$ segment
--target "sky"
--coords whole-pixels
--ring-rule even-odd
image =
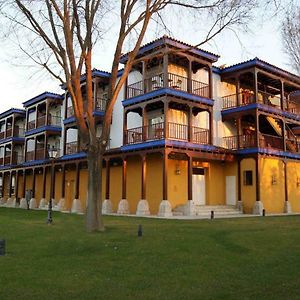
[[[219,60],[215,65],[218,66],[226,64],[227,66],[257,57],[270,63],[289,71],[292,71],[288,63],[288,58],[284,53],[280,33],[279,22],[271,18],[267,22],[263,23],[259,22],[251,24],[250,29],[245,32],[238,32],[239,39],[233,31],[225,31],[212,42],[201,47],[221,56]],[[33,68],[16,65],[14,58],[11,54],[11,50],[7,43],[0,41],[0,86],[1,90],[0,103],[0,113],[12,107],[21,108],[23,102],[45,91],[63,93],[59,86],[59,82],[40,72]],[[94,55],[93,67],[103,70],[109,71],[113,52],[113,38],[106,37],[101,43]],[[191,44],[199,43],[199,32],[192,27],[188,31],[186,26],[176,26],[172,33],[175,38]],[[156,37],[154,33],[147,35],[147,42]]]

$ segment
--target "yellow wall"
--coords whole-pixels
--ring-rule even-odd
[[[226,176],[235,176],[236,180],[236,191],[235,189],[236,197],[236,201],[239,201],[238,196],[238,163],[236,162],[229,162],[225,164],[225,176],[224,180],[225,188],[225,204],[226,202]]]
[[[150,212],[152,214],[157,214],[159,207],[160,203],[163,199],[163,172],[162,155],[158,154],[147,155],[146,165],[147,163],[146,174],[147,172],[146,179],[146,199],[148,200]]]
[[[260,173],[260,198],[263,203],[265,209],[267,213],[283,213],[284,211],[285,196],[284,173],[284,165],[282,161],[278,159],[264,158],[259,159]],[[272,176],[276,177],[276,183],[272,183]]]
[[[113,212],[117,212],[118,205],[122,197],[122,166],[111,166],[110,169],[110,189],[109,193],[110,199],[112,203],[112,208]],[[103,189],[105,192],[105,184],[104,182]]]
[[[300,178],[300,162],[288,162],[287,165],[287,170],[288,190],[288,199],[291,205],[292,211],[293,212],[300,212],[300,186],[297,186],[297,178]]]
[[[35,181],[35,198],[37,201],[37,205],[39,205],[39,203],[42,197],[43,180],[43,174],[36,174]]]
[[[17,193],[16,198],[23,198],[23,174],[21,175],[19,175],[18,182],[18,195]]]
[[[27,189],[28,190],[32,190],[33,186],[32,187],[33,180],[33,176],[32,174],[28,175],[27,173],[26,178],[26,184],[25,193]]]
[[[55,185],[54,198],[57,204],[59,202],[61,198],[62,186],[62,172],[56,171],[55,174]]]
[[[138,202],[141,200],[141,175],[142,169],[141,158],[137,156],[136,157],[132,157],[128,158],[127,163],[127,186],[126,184],[127,190],[127,199],[129,203],[129,207],[130,213],[135,214],[136,212]]]
[[[187,202],[188,194],[188,176],[187,178],[188,170],[188,161],[168,159],[168,198],[170,199],[162,199],[165,200],[169,200],[172,206],[172,208],[174,208],[179,205],[183,205]],[[180,169],[180,175],[176,175],[176,169]]]
[[[76,177],[75,170],[66,170],[65,177],[65,199],[66,207],[69,211],[71,209],[72,205],[75,195],[75,179]]]
[[[83,210],[86,208],[87,195],[88,191],[88,170],[86,169],[81,169],[79,175],[79,199],[81,202],[81,203]]]
[[[254,204],[256,200],[256,174],[255,170],[256,168],[255,164],[255,160],[251,158],[246,158],[248,159],[242,159],[241,162],[241,179],[240,177],[241,183],[241,196],[243,204],[244,213],[252,213]],[[243,178],[243,172],[247,170],[252,170],[253,174],[253,185],[249,186],[244,185]]]

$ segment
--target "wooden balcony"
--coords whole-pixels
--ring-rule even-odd
[[[66,143],[66,148],[65,152],[67,152],[64,154],[69,155],[73,154],[78,153],[79,149],[78,143],[79,142],[76,141],[72,142]]]
[[[262,91],[258,91],[258,99],[256,99],[254,93],[250,91],[245,91],[240,93],[236,94],[227,95],[222,98],[222,106],[223,110],[230,109],[254,103],[258,103],[281,109],[281,99],[279,96],[268,93]],[[288,111],[295,114],[300,114],[300,104],[290,101],[288,101],[285,97],[284,102],[284,110]],[[239,97],[239,103],[237,102]]]
[[[0,132],[0,139],[4,139],[5,135],[5,131],[1,131],[3,132]]]
[[[33,161],[35,158],[34,159],[35,153],[34,149],[33,151],[27,151],[26,156],[26,161]]]
[[[259,133],[259,143],[257,143],[255,134],[249,135],[231,136],[223,138],[223,144],[224,148],[232,150],[237,150],[241,149],[254,148],[258,147],[263,148],[279,150],[283,150],[285,149],[290,152],[299,153],[300,149],[300,143],[295,139],[286,139],[286,145],[284,145],[283,137],[266,134]]]
[[[168,123],[166,130],[165,129],[165,123],[158,123],[148,126],[143,126],[135,128],[129,129],[125,132],[125,144],[136,144],[144,142],[153,140],[157,140],[166,138],[200,144],[209,144],[209,131],[210,130],[192,126],[190,129],[188,125],[173,123]]]
[[[14,165],[20,164],[24,162],[24,156],[21,154],[17,152],[12,152],[14,153],[4,156],[1,161],[0,159],[0,164],[9,165],[11,164]],[[12,154],[12,158],[11,156]]]
[[[57,116],[55,116],[49,115],[48,119],[48,123],[47,120],[46,115],[42,115],[36,120],[35,120],[28,122],[28,130],[30,130],[45,126],[49,125],[50,126],[55,126],[60,127],[61,125],[61,117]]]
[[[170,88],[186,92],[203,97],[209,98],[209,85],[205,83],[198,81],[189,79],[186,77],[171,73],[168,73],[168,81],[164,83],[164,75],[165,74],[161,73],[148,78],[143,81],[136,82],[127,86],[127,99],[141,95],[150,92],[163,88]]]

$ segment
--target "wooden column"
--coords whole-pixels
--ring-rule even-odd
[[[80,173],[80,163],[76,163],[76,170],[75,185],[75,199],[79,199],[79,189]]]
[[[164,138],[167,139],[168,139],[169,133],[169,129],[168,114],[169,104],[166,98],[164,101]]]
[[[240,81],[239,77],[236,77],[236,97],[237,105],[240,106],[241,104],[240,89]]]
[[[212,67],[210,64],[209,69],[209,98],[212,99],[213,99],[213,75]]]
[[[128,114],[127,110],[124,110],[123,117],[123,145],[127,144],[128,142],[127,124],[127,114]]]
[[[105,195],[105,199],[108,200],[110,199],[110,159],[106,159],[106,186]]]
[[[61,187],[61,197],[62,199],[65,198],[65,175],[66,171],[65,169],[65,165],[62,165],[62,169],[61,170],[62,174]]]
[[[34,150],[34,160],[36,160],[37,145],[37,136],[35,136],[34,141],[35,145]]]
[[[257,109],[255,111],[255,125],[256,141],[256,145],[258,149],[260,146],[260,142],[259,135],[260,137],[259,126],[259,117],[260,115]]]
[[[242,201],[241,196],[241,161],[242,160],[238,159],[238,201]]]
[[[258,100],[258,73],[256,69],[254,67],[254,91],[255,101],[257,104]]]
[[[44,158],[45,160],[48,156],[48,134],[49,133],[45,132],[45,137],[44,152]]]
[[[260,177],[259,160],[259,155],[257,155],[256,159],[255,157],[256,173],[256,201],[260,201]]]
[[[188,159],[188,200],[193,200],[193,188],[192,183],[193,167],[193,161],[191,156],[189,156]]]
[[[147,117],[146,109],[143,105],[142,110],[142,127],[143,125],[142,131],[142,135],[143,141],[146,141],[147,139],[147,127],[148,123],[146,122],[148,122]]]
[[[23,173],[23,183],[22,194],[22,198],[25,198],[26,188],[26,171],[24,168]]]
[[[287,202],[289,201],[288,196],[288,183],[287,168],[287,161],[283,161],[284,165],[284,175],[285,191],[285,201]]]
[[[16,202],[18,202],[18,198],[19,184],[19,172],[17,169],[16,173],[15,182],[15,194]]]
[[[144,200],[146,199],[146,155],[143,155],[142,158],[141,163],[142,161],[142,165],[141,180],[141,199]]]
[[[2,199],[5,195],[4,196],[5,193],[5,173],[6,172],[2,173]]]
[[[12,172],[13,171],[9,172],[9,188],[8,195],[10,199],[12,195]]]
[[[189,59],[188,71],[187,78],[188,76],[187,81],[187,91],[188,93],[192,93],[192,61]]]
[[[28,122],[29,110],[26,110],[25,123],[25,132],[28,131]]]
[[[286,151],[287,151],[286,142],[286,123],[284,119],[282,121],[282,134],[283,150]]]
[[[5,120],[5,128],[4,137],[6,140],[7,136],[7,117]]]
[[[10,159],[10,165],[14,164],[13,163],[13,151],[14,145],[12,141],[11,144],[11,149],[10,154],[11,152]]]
[[[209,144],[213,145],[213,137],[214,133],[213,128],[213,111],[211,108],[209,111]]]
[[[64,127],[63,140],[63,155],[67,154],[66,153],[66,149],[67,137],[67,131],[68,129]]]
[[[240,149],[240,148],[241,144],[240,146],[242,132],[240,131],[242,131],[241,128],[241,117],[238,117],[236,121],[237,123],[237,148]]]
[[[38,122],[39,114],[38,109],[39,105],[38,105],[35,107],[36,111],[36,117],[35,124],[35,128],[38,128]]]
[[[42,182],[43,180],[42,187],[42,198],[44,198],[45,200],[46,196],[46,185],[47,171],[47,167],[44,167],[43,170],[43,175]]]
[[[163,200],[168,200],[168,151],[164,151],[163,156]]]
[[[281,109],[283,110],[285,109],[284,104],[285,99],[284,94],[285,96],[284,89],[284,81],[281,80]]]
[[[146,78],[146,67],[147,65],[146,61],[142,61],[142,71],[143,89],[144,93],[147,93],[147,87],[148,89]]]
[[[126,158],[123,158],[122,171],[122,199],[126,199],[126,187],[127,179],[126,181],[127,177],[127,162]]]
[[[167,88],[169,87],[169,83],[168,78],[169,80],[168,73],[168,68],[169,60],[168,55],[166,52],[163,57],[163,79],[164,77],[163,83],[163,87]]]
[[[124,93],[124,98],[125,100],[128,99],[128,76],[125,81],[124,88],[125,88]]]
[[[33,169],[33,174],[32,189],[32,198],[35,198],[35,189],[36,175],[35,169]]]
[[[193,142],[193,112],[192,114],[193,107],[191,106],[189,106],[188,123],[188,140],[189,142]]]
[[[15,115],[13,115],[12,118],[12,137],[16,136],[15,135]]]
[[[48,125],[53,125],[49,123],[52,121],[52,120],[49,119],[50,115],[49,117],[49,101],[47,98],[46,103],[46,114],[45,123],[46,127]],[[50,122],[48,121],[50,120]]]

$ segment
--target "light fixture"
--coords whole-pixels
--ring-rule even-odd
[[[276,175],[272,175],[272,185],[276,185],[277,183],[277,179]]]
[[[57,157],[58,151],[54,146],[53,144],[51,148],[50,145],[48,149],[48,154],[50,159],[55,159]]]
[[[177,165],[176,163],[175,171],[175,175],[180,175],[181,173],[179,162]]]

